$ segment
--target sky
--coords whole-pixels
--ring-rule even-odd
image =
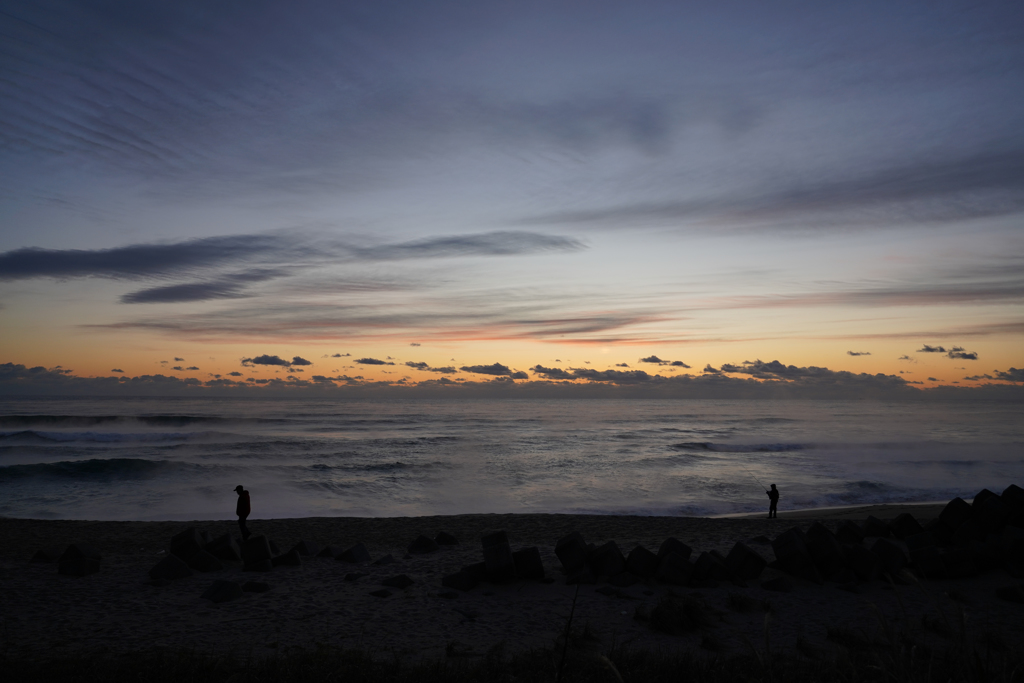
[[[193,2],[0,2],[0,393],[339,391],[534,392],[538,395],[865,396],[1024,395],[1024,5],[1018,2],[446,2]]]

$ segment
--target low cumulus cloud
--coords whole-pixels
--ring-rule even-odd
[[[364,358],[356,359],[354,362],[358,364],[369,365],[395,365],[395,363],[389,361],[372,358],[366,357],[368,358]]]
[[[464,366],[460,367],[460,370],[471,373],[495,376],[510,376],[514,373],[509,367],[499,363],[495,363],[490,365],[484,365]]]
[[[311,365],[312,362],[297,356],[293,357],[291,361],[281,358],[275,355],[262,355],[252,358],[245,358],[241,359],[242,365],[247,367],[260,365],[265,366],[273,366],[286,367]]]
[[[406,361],[405,365],[416,370],[446,374],[453,374],[458,372],[453,366],[437,367],[431,367],[427,362],[420,362]]]
[[[872,355],[871,352],[867,352],[859,351],[861,352],[850,351],[846,351],[847,355],[856,357],[859,356],[868,356]]]
[[[941,346],[931,346],[925,343],[922,348],[917,350],[917,352],[924,353],[945,353],[947,352],[945,348]]]
[[[237,371],[233,371],[227,374],[230,376],[237,377],[239,377],[243,376],[243,373]]]
[[[652,376],[641,370],[622,371],[612,370],[605,370],[601,371],[590,368],[573,368],[567,371],[559,368],[549,368],[536,364],[531,371],[547,380],[585,380],[602,383],[611,383],[627,385],[641,383],[650,380]]]
[[[668,360],[664,360],[655,355],[653,355],[648,357],[639,359],[640,363],[656,364],[657,365],[675,367],[680,367],[689,369],[691,367],[682,361],[677,360],[673,361]]]
[[[721,370],[714,367],[707,363],[702,372],[706,374],[712,374],[716,375],[721,374]]]
[[[190,366],[184,369],[187,371],[199,371],[197,370],[201,369],[196,366]]]
[[[335,353],[329,357],[334,358],[350,357],[352,353],[347,353],[343,354],[339,353]]]
[[[955,346],[948,351],[947,356],[952,359],[973,360],[978,360],[978,356],[977,352],[968,352],[962,347]]]
[[[121,369],[119,368],[118,368],[111,369],[111,372],[118,373],[123,373],[125,372]]]

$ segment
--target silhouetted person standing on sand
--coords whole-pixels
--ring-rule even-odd
[[[236,506],[236,514],[238,517],[238,522],[241,532],[243,541],[247,540],[251,534],[246,525],[246,520],[251,511],[250,498],[249,492],[245,490],[242,485],[238,485],[235,490],[238,495],[238,500]]]
[[[766,492],[770,500],[770,504],[768,518],[777,518],[777,506],[780,494],[776,487],[776,484],[771,484],[771,490]]]

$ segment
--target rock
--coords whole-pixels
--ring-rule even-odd
[[[363,577],[367,576],[369,574],[362,572],[348,572],[344,577],[345,582],[354,582]]]
[[[1012,585],[999,588],[997,588],[995,592],[997,597],[1002,600],[1020,604],[1024,604],[1024,586],[1020,585]]]
[[[843,544],[859,544],[863,542],[865,536],[864,532],[857,523],[851,520],[845,520],[839,524],[835,535],[838,541]]]
[[[729,579],[731,575],[729,570],[725,563],[718,557],[709,552],[702,552],[698,558],[694,563],[690,581],[700,581],[711,579],[716,581]]]
[[[589,559],[590,568],[593,574],[597,576],[613,576],[622,573],[625,569],[625,559],[615,541],[609,541],[604,544],[596,548]]]
[[[298,567],[302,564],[299,552],[295,547],[288,552],[273,558],[271,562],[273,567],[282,566],[287,566]]]
[[[420,535],[409,544],[406,551],[410,554],[428,554],[436,551],[439,549],[439,545],[432,539],[424,535]]]
[[[484,581],[487,577],[487,568],[486,563],[482,562],[464,566],[461,571],[474,577],[478,581]]]
[[[658,557],[651,551],[637,544],[630,552],[626,560],[626,571],[636,576],[644,579],[653,577],[657,571],[658,565]]]
[[[989,533],[1000,530],[1012,512],[1011,508],[1003,502],[999,496],[994,494],[985,499],[980,506],[974,508],[975,512],[974,518],[982,529]]]
[[[246,565],[254,564],[265,560],[269,560],[273,557],[269,541],[265,535],[251,537],[242,543],[241,548],[241,554],[243,561]]]
[[[175,555],[186,561],[194,554],[199,551],[204,549],[205,545],[204,539],[196,527],[190,527],[172,537],[170,544],[170,552]]]
[[[46,548],[42,548],[35,553],[30,560],[30,562],[37,563],[53,563],[59,560],[63,552],[60,547],[50,547]]]
[[[973,511],[971,505],[958,496],[947,503],[943,510],[939,515],[938,519],[948,526],[954,532],[973,515]]]
[[[177,556],[169,554],[150,569],[149,574],[150,578],[154,580],[172,580],[191,576],[193,572],[186,562]]]
[[[874,537],[885,538],[889,537],[891,532],[888,524],[881,520],[873,516],[869,516],[863,526],[864,533],[865,537]]]
[[[871,548],[871,552],[878,556],[881,563],[881,567],[882,571],[894,575],[908,564],[906,555],[901,547],[891,540],[883,538],[878,538]]]
[[[354,564],[367,563],[372,560],[365,546],[361,543],[357,543],[337,555],[336,560]]]
[[[762,589],[770,591],[786,593],[790,593],[794,590],[794,585],[792,581],[785,577],[779,577],[777,578],[765,581],[760,584]]]
[[[755,551],[741,542],[736,542],[726,558],[726,565],[734,576],[742,580],[753,580],[758,578],[767,565],[767,561]]]
[[[459,543],[458,539],[454,536],[441,530],[434,538],[435,543],[440,546],[447,546],[458,545]]]
[[[987,489],[983,489],[977,494],[976,494],[971,504],[975,510],[979,509],[984,501],[993,496],[998,496],[995,493]]]
[[[809,580],[822,585],[823,581],[814,563],[806,544],[804,534],[797,528],[791,528],[777,537],[772,542],[772,547],[782,570],[792,575]]]
[[[301,556],[313,557],[318,555],[320,553],[321,549],[320,545],[314,542],[300,540],[291,550],[296,552]]]
[[[978,521],[973,517],[960,525],[953,534],[951,540],[951,544],[955,546],[964,547],[968,545],[977,538],[984,537],[985,531]]]
[[[229,534],[225,534],[209,542],[205,547],[205,551],[219,560],[235,562],[241,561],[242,557],[240,547],[236,540]]]
[[[504,531],[497,531],[481,537],[481,541],[488,580],[495,582],[513,580],[516,576],[516,568],[508,538]]]
[[[262,593],[267,592],[271,589],[270,585],[264,582],[252,581],[248,581],[241,585],[243,592]]]
[[[244,564],[243,567],[243,572],[267,572],[272,571],[273,565],[271,559],[264,559]]]
[[[442,578],[442,586],[462,591],[469,591],[479,585],[479,579],[472,575],[464,571],[460,571],[455,573],[447,575]]]
[[[396,562],[395,558],[390,554],[380,558],[372,563],[375,566],[382,566],[394,563]]]
[[[405,574],[399,574],[401,575],[392,576],[381,581],[380,585],[388,587],[393,587],[399,589],[404,589],[414,584],[416,582]]]
[[[944,546],[951,542],[953,534],[953,530],[945,523],[938,519],[933,519],[924,525],[925,531],[930,535],[937,546]]]
[[[337,546],[333,545],[328,545],[323,547],[317,555],[319,557],[323,558],[336,559],[338,555],[342,552],[342,549]]]
[[[218,571],[223,570],[224,567],[220,560],[204,550],[199,550],[192,555],[187,561],[188,566],[195,571],[202,572]]]
[[[215,603],[221,603],[236,599],[243,595],[243,589],[237,582],[218,579],[201,595],[202,598],[209,600]]]
[[[846,554],[849,567],[860,581],[871,581],[878,578],[882,570],[882,566],[881,561],[878,556],[863,546],[864,545],[849,545],[844,547]]]
[[[386,598],[391,596],[392,594],[391,592],[385,589],[379,589],[381,590],[371,591],[369,594],[372,596],[380,598]]]
[[[512,553],[516,574],[520,579],[535,580],[539,580],[544,578],[545,573],[541,556],[537,547],[526,547]]]
[[[636,584],[640,580],[637,576],[628,572],[623,572],[619,574],[608,578],[608,583],[612,586],[620,588],[628,587]]]
[[[281,554],[281,552],[279,548],[273,540],[268,538],[268,542],[272,556],[277,556]]]
[[[563,567],[564,572],[569,576],[583,571],[586,565],[588,554],[587,544],[579,532],[574,532],[559,540],[555,547],[555,553]]]
[[[1002,492],[1001,497],[1004,502],[1010,507],[1011,511],[1016,512],[1024,511],[1024,489],[1016,485],[1012,484]]]
[[[974,563],[974,559],[969,551],[963,548],[950,548],[940,551],[940,556],[944,569],[945,578],[952,579],[970,578],[978,575],[978,569]]]
[[[688,557],[681,552],[669,552],[660,558],[658,567],[656,571],[655,578],[662,582],[677,585],[685,585],[689,581],[693,571],[693,565],[689,562]]]
[[[895,537],[902,540],[910,536],[916,535],[924,532],[923,528],[917,520],[909,513],[902,513],[895,518],[889,525],[892,532]]]
[[[927,532],[913,535],[905,539],[911,565],[918,574],[929,579],[936,579],[945,577],[945,569],[938,549],[931,534]]]
[[[660,546],[657,556],[659,560],[671,553],[678,553],[682,555],[684,560],[689,560],[692,554],[692,550],[690,547],[673,537],[668,537]]]
[[[69,545],[58,559],[58,574],[72,576],[84,576],[99,572],[102,557],[96,548],[88,544],[80,543]]]
[[[817,522],[811,526],[806,535],[807,541],[807,549],[819,573],[825,578],[831,578],[841,572],[846,566],[845,552],[834,534],[825,526]]]

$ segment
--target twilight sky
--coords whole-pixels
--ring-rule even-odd
[[[0,2],[0,383],[9,387],[90,388],[278,386],[481,383],[629,387],[632,392],[745,393],[759,381],[825,386],[835,395],[912,391],[916,388],[1024,384],[1024,5],[1019,2],[537,2],[86,2]]]

